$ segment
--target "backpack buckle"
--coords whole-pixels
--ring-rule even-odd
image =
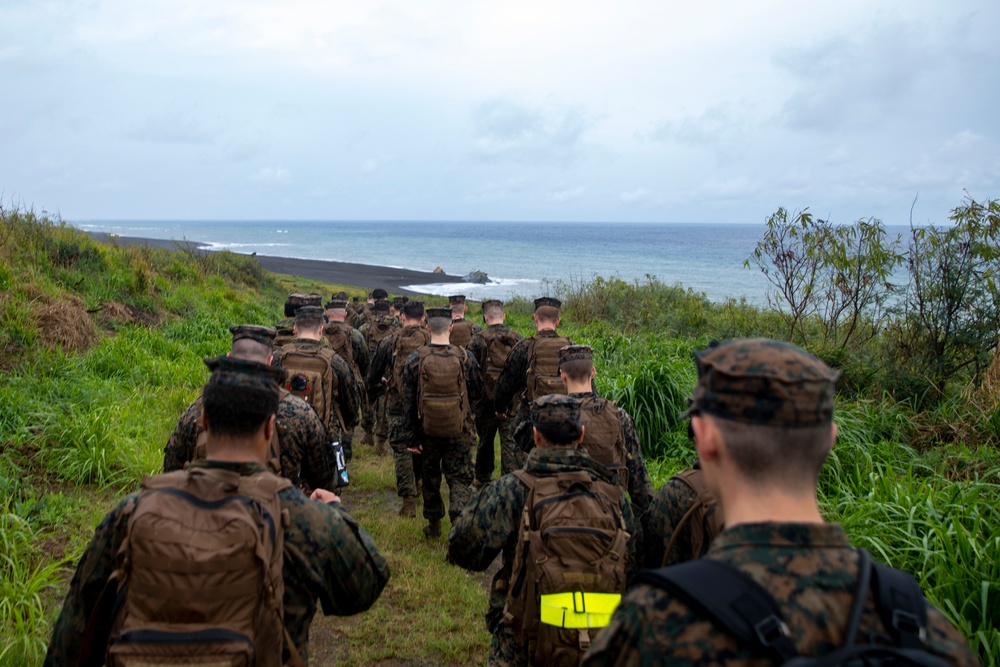
[[[777,616],[772,614],[754,626],[754,630],[761,643],[765,646],[771,646],[782,637],[790,638],[791,634],[790,630],[785,622]]]
[[[911,635],[916,635],[923,644],[926,640],[926,629],[920,623],[918,617],[914,614],[901,609],[894,609],[892,615],[891,626],[899,632]]]

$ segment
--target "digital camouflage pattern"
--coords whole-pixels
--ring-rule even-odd
[[[402,407],[399,388],[394,385],[393,379],[396,375],[394,355],[398,337],[402,335],[409,335],[416,330],[424,331],[428,343],[430,339],[430,335],[418,325],[409,325],[385,338],[378,344],[369,367],[367,389],[370,399],[374,399],[380,394],[384,392],[386,397],[386,412],[391,415],[402,415]]]
[[[705,557],[729,563],[750,576],[776,599],[792,634],[793,643],[801,655],[821,655],[837,648],[843,640],[858,574],[857,557],[841,527],[834,524],[761,523],[737,525],[720,533]],[[664,590],[646,585],[637,585],[623,599],[610,624],[597,635],[582,664],[589,666],[725,665],[773,665],[773,660],[755,658],[747,649]],[[928,602],[928,651],[955,665],[979,665],[960,633]],[[859,638],[888,633],[869,594],[859,630]]]
[[[560,394],[549,394],[538,398],[530,404],[530,417],[532,424],[536,427],[544,427],[548,425],[560,425],[566,422],[577,425],[581,424],[581,405],[579,399],[568,395]]]
[[[808,427],[831,423],[834,405],[834,386],[839,374],[817,358],[792,344],[768,339],[735,339],[698,351],[695,356],[698,378],[690,408],[683,416],[704,412],[722,419],[752,424],[794,427]]]
[[[486,619],[487,629],[494,635],[489,651],[489,665],[527,665],[526,657],[508,629],[500,623],[505,605],[524,506],[530,492],[529,488],[512,473],[497,479],[474,495],[455,521],[449,534],[448,561],[471,571],[485,571],[498,555],[502,555],[502,566],[493,579]],[[614,483],[607,469],[591,459],[585,451],[563,447],[548,447],[534,449],[528,456],[524,468],[531,476],[546,477],[566,472],[585,471],[594,479]],[[638,559],[641,541],[641,529],[628,503],[623,498],[619,507],[629,534],[627,572],[630,580],[638,570]]]
[[[379,597],[390,576],[388,563],[371,538],[338,503],[327,504],[309,499],[294,487],[278,492],[281,508],[289,512],[290,524],[285,528],[283,574],[285,585],[283,602],[285,625],[304,660],[308,658],[308,629],[320,604],[325,615],[349,616],[369,609]],[[126,533],[129,514],[137,494],[132,494],[124,499],[104,517],[80,560],[54,629],[44,666],[52,667],[76,664],[87,623],[108,578],[116,567],[116,555]],[[231,470],[247,475],[262,471],[263,467],[250,463],[230,463],[210,461],[192,465]]]
[[[470,413],[461,435],[455,438],[428,437],[422,433],[418,402],[420,355],[416,350],[406,360],[402,370],[400,396],[402,410],[399,430],[396,437],[403,448],[423,448],[420,457],[424,517],[430,521],[441,519],[445,514],[441,490],[441,477],[443,473],[449,489],[449,504],[448,515],[454,521],[470,496],[473,477],[472,453],[474,446],[473,424]],[[461,348],[457,348],[462,355],[468,404],[473,404],[482,397],[482,380],[478,366],[469,352]],[[455,348],[455,346],[433,344],[428,347]]]
[[[653,494],[647,512],[642,515],[644,534],[644,565],[648,568],[657,568],[686,561],[692,539],[690,522],[684,524],[665,561],[665,550],[674,532],[693,502],[697,499],[697,495],[691,487],[677,478],[671,478]]]
[[[367,371],[370,364],[370,352],[362,334],[345,322],[330,322],[324,326],[324,340],[330,341],[325,335],[332,329],[345,329],[350,338],[351,358],[349,365],[355,376],[355,380],[358,391],[359,408],[364,415],[368,408],[365,384]],[[349,428],[346,433],[341,434],[341,442],[344,450],[345,460],[350,461],[353,457],[353,428]]]
[[[313,409],[303,399],[282,391],[283,395],[278,404],[275,422],[280,450],[282,475],[291,481],[293,485],[310,490],[317,488],[333,489],[334,469],[330,459],[327,434],[325,428]],[[193,460],[198,438],[203,430],[200,423],[202,412],[202,396],[200,395],[181,416],[164,450],[164,473],[182,469],[185,464]]]
[[[514,420],[498,421],[492,399],[484,391],[484,396],[474,407],[475,423],[479,438],[475,459],[475,479],[481,484],[487,483],[491,480],[495,465],[494,443],[499,433],[501,460],[501,475],[523,467],[526,454],[517,447],[513,435]],[[474,336],[466,348],[476,361],[484,378],[484,386],[488,369],[488,354],[490,341],[496,338],[507,338],[515,344],[523,338],[520,333],[503,324],[495,324],[489,326]],[[484,307],[490,304],[499,302],[484,302]]]
[[[621,407],[617,405],[620,420],[623,429],[626,454],[626,469],[628,473],[627,491],[635,516],[643,516],[649,508],[653,494],[651,480],[645,466],[641,446],[632,417]],[[597,396],[592,392],[577,392],[568,395],[582,400]]]
[[[352,429],[358,423],[360,404],[359,388],[347,363],[338,355],[334,355],[330,362],[337,380],[337,385],[334,401],[344,422],[344,427],[348,430]],[[320,341],[298,338],[283,347],[275,350],[272,363],[276,368],[281,368],[281,360],[289,352],[293,350],[305,352],[310,352],[323,347],[322,343],[326,343],[325,347],[329,349],[329,344],[323,337]],[[330,439],[339,439],[341,435],[340,425],[335,414],[331,418],[331,423],[326,425]]]
[[[243,339],[249,339],[272,348],[277,331],[273,328],[255,325],[237,325],[230,327],[233,342]]]

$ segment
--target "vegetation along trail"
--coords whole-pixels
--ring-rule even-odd
[[[958,207],[948,226],[896,241],[879,235],[877,221],[860,221],[845,231],[781,210],[769,223],[769,234],[747,270],[767,269],[788,291],[767,310],[732,301],[716,304],[680,286],[609,279],[553,287],[564,303],[562,333],[594,347],[598,389],[634,416],[655,488],[695,459],[683,424],[676,421],[695,382],[691,353],[714,339],[756,335],[795,341],[842,371],[836,418],[842,435],[821,480],[821,505],[828,519],[842,523],[854,544],[868,549],[877,559],[913,572],[932,601],[957,625],[987,665],[1000,665],[1000,367],[995,350],[1000,328],[997,270],[1000,204],[967,202]],[[325,296],[340,287],[266,272],[252,256],[107,245],[58,222],[27,211],[0,212],[0,655],[0,665],[39,665],[74,564],[101,517],[122,494],[135,489],[141,476],[161,469],[163,447],[178,417],[207,379],[202,359],[229,349],[231,324],[276,322],[287,292],[315,290]],[[490,574],[471,574],[445,563],[445,540],[425,540],[421,520],[398,518],[391,461],[358,444],[344,503],[391,561],[392,580],[371,611],[351,618],[317,618],[312,627],[311,664],[462,665],[483,663],[489,638],[483,623]],[[523,333],[530,331],[530,302],[508,302],[509,323]],[[884,288],[901,261],[920,282]],[[773,261],[800,255],[816,262],[814,268]],[[444,305],[444,298],[428,297],[428,305]]]

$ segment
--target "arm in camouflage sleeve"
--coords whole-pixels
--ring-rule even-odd
[[[202,414],[201,397],[200,395],[185,411],[180,418],[164,450],[163,472],[167,472],[182,469],[187,462],[191,461],[194,457],[197,439],[202,430],[200,420]]]
[[[347,429],[351,429],[357,424],[360,407],[358,388],[354,375],[347,363],[337,355],[333,357],[333,367],[337,377],[338,387],[336,399],[344,425]]]
[[[352,351],[355,361],[362,376],[361,380],[365,379],[371,363],[371,354],[363,336],[355,328],[351,333],[351,337]]]
[[[482,370],[485,363],[485,355],[486,349],[485,340],[482,335],[476,334],[473,337],[466,349]]]
[[[395,335],[389,335],[379,343],[372,358],[368,371],[366,385],[369,400],[374,401],[384,392],[385,388],[382,384],[382,378],[388,376],[388,367],[391,357],[395,339]]]
[[[627,581],[631,582],[636,574],[643,568],[642,557],[643,534],[641,524],[637,516],[633,511],[630,503],[623,495],[621,505],[622,514],[629,537],[627,545],[627,562],[626,571]]]
[[[624,410],[619,409],[624,435],[627,458],[626,463],[628,474],[628,492],[634,512],[637,517],[644,515],[650,504],[652,493],[651,481],[648,472],[645,467],[642,452],[633,419]]]
[[[296,485],[303,484],[309,489],[328,488],[332,484],[335,472],[332,466],[328,452],[329,439],[325,428],[315,411],[304,401],[289,394],[279,403],[276,421],[282,460],[282,474]]]
[[[126,534],[128,519],[127,508],[134,499],[134,495],[125,498],[110,512],[104,517],[79,562],[61,611],[53,629],[53,634],[44,663],[44,667],[60,667],[78,663],[88,621],[100,598],[108,579],[116,568],[116,554]],[[107,644],[107,637],[94,639],[96,648],[100,650]]]
[[[402,416],[398,438],[406,447],[416,447],[419,443],[418,431],[419,411],[418,401],[419,381],[418,375],[419,371],[419,352],[414,351],[408,357],[404,363],[401,375],[401,385],[400,392],[402,411]]]
[[[643,518],[643,524],[645,536],[644,545],[644,556],[645,566],[649,568],[657,568],[664,565],[665,549],[677,525],[688,509],[691,503],[697,496],[687,485],[680,481],[672,478],[656,491]],[[681,526],[681,532],[665,563],[678,563],[685,560],[681,547],[686,544],[691,545],[691,532],[690,525]]]
[[[517,344],[508,354],[497,380],[495,393],[494,408],[497,413],[504,413],[507,409],[515,395],[525,387],[528,365],[528,339],[524,339]]]
[[[466,377],[466,385],[470,405],[475,406],[482,398],[484,394],[484,386],[481,371],[479,366],[471,352],[465,350],[464,364]]]
[[[494,481],[471,499],[455,522],[449,534],[448,561],[471,571],[482,571],[488,568],[509,540],[516,540],[528,489],[518,478],[512,475],[507,475]]]

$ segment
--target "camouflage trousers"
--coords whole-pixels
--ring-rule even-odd
[[[389,428],[388,423],[390,419],[386,412],[385,403],[385,396],[383,395],[372,401],[367,401],[362,410],[362,426],[365,431],[373,431],[374,435],[383,439],[388,438]]]
[[[472,452],[474,443],[472,434],[466,432],[456,438],[439,438],[425,437],[422,442],[422,452],[423,516],[430,521],[442,519],[445,513],[443,498],[441,493],[442,471],[449,487],[449,500],[448,515],[453,524],[471,496],[472,470]]]
[[[475,479],[482,485],[488,484],[491,480],[495,466],[495,440],[499,433],[501,462],[501,475],[507,474],[523,467],[527,455],[519,449],[514,442],[513,433],[514,420],[510,418],[502,422],[497,419],[491,405],[488,410],[478,411],[476,417],[476,424],[479,435],[479,441],[476,452],[475,465]]]
[[[397,496],[405,498],[415,498],[418,494],[416,480],[420,476],[421,456],[415,456],[406,450],[406,444],[400,441],[399,434],[403,418],[399,415],[390,414],[387,419],[388,437],[392,453],[397,487]]]
[[[487,666],[492,667],[528,667],[528,660],[524,651],[514,638],[510,626],[499,624],[494,631],[489,648]]]

